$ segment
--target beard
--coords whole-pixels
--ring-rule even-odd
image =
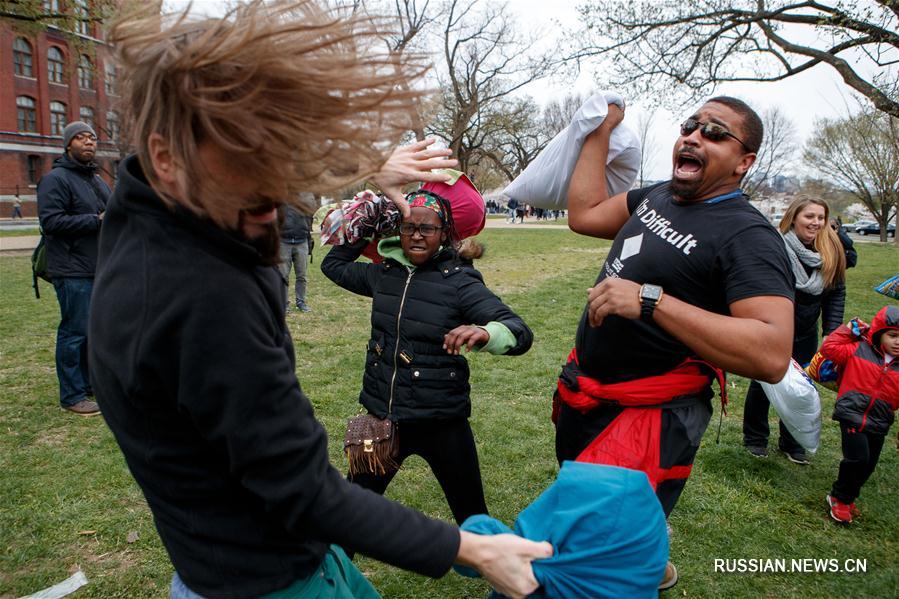
[[[672,176],[669,187],[673,195],[682,201],[690,201],[696,197],[701,183],[700,181],[682,182],[677,180],[672,172]]]
[[[240,240],[253,247],[260,254],[260,262],[266,266],[274,266],[279,265],[281,261],[280,248],[280,229],[279,224],[281,219],[278,219],[270,225],[266,225],[262,234],[251,237],[247,236],[245,232],[245,215],[242,210],[239,215],[238,224],[236,234]]]

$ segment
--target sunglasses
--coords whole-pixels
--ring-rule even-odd
[[[431,237],[437,234],[438,231],[445,227],[425,224],[416,225],[412,223],[402,223],[399,227],[399,231],[402,236],[411,236],[418,232],[423,237]]]
[[[680,131],[682,136],[688,136],[698,129],[703,138],[716,142],[722,141],[727,137],[732,138],[740,143],[748,152],[753,152],[744,142],[721,125],[714,123],[703,123],[693,118],[689,118],[680,125]]]

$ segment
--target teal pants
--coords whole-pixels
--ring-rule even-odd
[[[265,595],[259,599],[381,599],[380,595],[347,556],[341,548],[332,544],[325,555],[319,568],[308,578],[296,581],[287,588]]]
[[[286,588],[264,595],[259,599],[381,599],[380,595],[350,560],[339,546],[331,545],[318,569],[307,578],[298,580]],[[204,599],[186,587],[176,573],[172,582],[171,599]]]

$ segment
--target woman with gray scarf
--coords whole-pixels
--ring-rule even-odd
[[[792,357],[803,366],[809,363],[819,345],[817,323],[821,317],[825,337],[842,324],[845,300],[845,275],[846,263],[844,251],[836,232],[829,226],[829,206],[824,200],[800,195],[790,205],[780,222],[779,228],[783,236],[795,279],[794,334]],[[750,454],[761,459],[767,456],[769,402],[759,383],[751,381],[745,401],[743,425],[744,444]],[[791,462],[802,465],[808,464],[806,453],[780,421],[780,437],[778,446]]]

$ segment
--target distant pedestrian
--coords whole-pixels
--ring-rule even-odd
[[[516,212],[519,205],[518,201],[514,198],[510,198],[507,204],[508,214],[508,219],[510,223],[514,224],[516,216]]]
[[[283,209],[284,213],[284,220],[281,229],[281,263],[280,268],[285,282],[285,306],[288,311],[290,306],[289,289],[289,283],[291,268],[295,273],[295,307],[302,312],[310,312],[311,310],[306,301],[307,283],[307,273],[310,253],[310,249],[312,217],[304,214],[291,205],[285,205]],[[309,197],[305,199],[311,202],[313,198],[312,194],[301,194]]]
[[[22,205],[20,200],[17,195],[13,204],[12,219],[20,218],[19,219],[23,218],[21,209]]]
[[[93,395],[88,377],[87,346],[88,317],[97,261],[99,231],[111,190],[97,173],[98,165],[94,162],[97,136],[92,127],[82,121],[74,121],[64,128],[64,154],[53,162],[53,169],[38,183],[37,196],[40,225],[45,239],[49,274],[52,279],[60,307],[61,316],[56,343],[56,367],[60,388],[60,402],[63,409],[85,416],[99,414],[98,405],[87,398]]]
[[[857,256],[857,252],[854,248],[854,243],[846,231],[839,217],[830,219],[830,226],[835,231],[844,250],[846,261],[846,268],[851,268],[856,266],[858,258]]]

